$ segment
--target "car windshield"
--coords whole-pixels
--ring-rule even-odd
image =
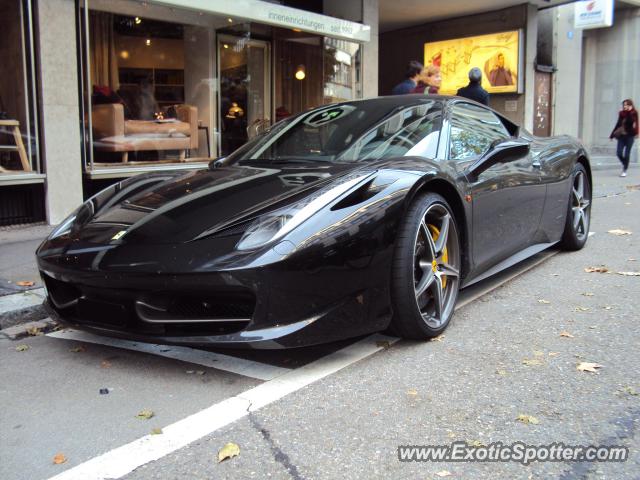
[[[411,105],[389,106],[389,102],[365,101],[345,103],[321,107],[280,122],[227,157],[225,164],[257,162],[261,163],[298,164],[321,162],[361,162],[408,155],[435,156],[441,124],[442,105],[439,101],[423,98]]]

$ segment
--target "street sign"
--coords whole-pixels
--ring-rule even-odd
[[[596,28],[609,27],[613,25],[613,14],[614,0],[588,0],[584,1],[578,1],[574,3],[574,28],[591,29]]]

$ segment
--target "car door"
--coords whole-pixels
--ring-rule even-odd
[[[493,165],[475,177],[467,176],[468,184],[468,193],[471,197],[472,207],[472,251],[474,266],[479,270],[486,269],[532,244],[538,227],[544,206],[545,188],[541,182],[539,170],[534,166],[530,155],[526,154],[517,160]],[[479,105],[463,102],[453,103],[449,111],[449,139],[448,160],[457,163],[456,168],[463,171],[487,153],[495,143],[509,139],[511,135],[500,118],[490,110]]]

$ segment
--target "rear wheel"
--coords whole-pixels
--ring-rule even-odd
[[[392,328],[400,337],[415,339],[426,339],[439,335],[447,326],[453,314],[460,283],[460,246],[457,225],[451,209],[444,198],[434,193],[426,193],[415,199],[401,225],[394,253],[391,288],[394,313]]]
[[[584,246],[588,238],[590,222],[590,213],[592,196],[591,191],[591,187],[586,170],[582,164],[577,163],[574,168],[572,179],[572,188],[569,197],[569,202],[564,231],[561,241],[562,248],[569,250],[579,250]]]

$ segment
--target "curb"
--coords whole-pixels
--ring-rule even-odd
[[[43,305],[46,295],[44,289],[40,288],[23,292],[7,295],[0,297],[0,329],[6,329],[27,322],[31,322],[41,320],[49,316],[48,315]]]
[[[1,335],[11,340],[18,340],[28,336],[39,336],[55,329],[58,324],[50,318],[47,318],[36,321],[32,321],[0,330],[0,335]]]

